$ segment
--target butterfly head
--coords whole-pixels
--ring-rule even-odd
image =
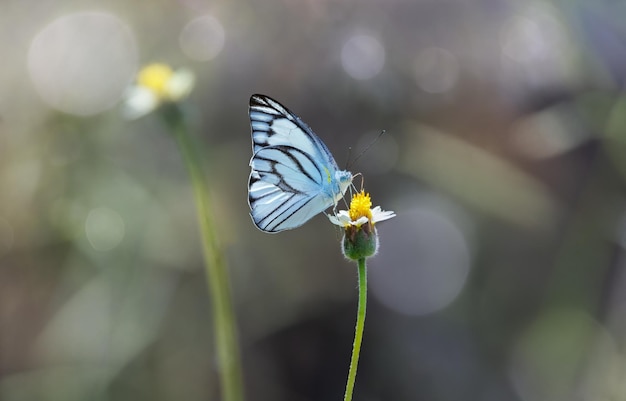
[[[339,186],[340,190],[340,196],[343,196],[350,185],[352,183],[353,177],[352,173],[348,171],[343,170],[339,170],[335,172],[335,179]]]

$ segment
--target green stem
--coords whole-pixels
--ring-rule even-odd
[[[178,146],[186,165],[192,184],[198,214],[207,282],[212,303],[212,309],[214,318],[215,342],[219,366],[222,397],[223,401],[243,401],[242,377],[235,319],[231,298],[229,277],[225,259],[217,238],[215,224],[212,218],[209,193],[205,176],[196,149],[189,136],[187,127],[181,113],[178,123],[173,125]]]
[[[358,261],[358,268],[359,296],[357,318],[353,347],[349,371],[344,399],[344,401],[351,401],[355,382],[363,334],[366,313],[367,291],[367,271],[365,258],[360,258]]]

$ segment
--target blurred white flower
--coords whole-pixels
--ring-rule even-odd
[[[123,110],[124,116],[129,119],[136,119],[151,112],[164,103],[169,102],[176,102],[180,101],[189,95],[195,83],[195,76],[190,70],[183,68],[174,71],[170,66],[160,63],[154,63],[148,65],[139,71],[136,84],[130,87],[126,92]]]

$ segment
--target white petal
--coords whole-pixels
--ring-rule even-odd
[[[361,226],[367,223],[368,221],[368,217],[366,216],[362,216],[355,221],[351,222],[352,225],[357,226]]]
[[[128,89],[126,94],[122,112],[125,118],[130,119],[136,119],[154,110],[158,105],[158,98],[152,91],[144,87],[139,86],[135,86]]]
[[[327,215],[331,222],[332,223],[336,225],[344,227],[350,225],[351,223],[350,217],[348,212],[344,210],[340,210],[336,215],[331,215],[329,214]]]
[[[349,223],[351,221],[350,216],[348,211],[344,210],[340,210],[337,214],[338,218],[343,222],[345,223]]]
[[[327,216],[331,222],[331,223],[339,226],[343,226],[343,225],[339,219],[335,216],[333,215],[327,214]]]
[[[178,69],[167,83],[166,88],[166,92],[169,99],[173,101],[177,101],[182,99],[186,97],[190,93],[194,86],[195,82],[195,77],[192,71],[185,69]]]
[[[378,206],[373,209],[372,210],[372,222],[374,223],[390,219],[391,218],[395,217],[395,213],[392,211],[382,211],[380,207]]]

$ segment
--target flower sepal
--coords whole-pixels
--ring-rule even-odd
[[[359,227],[353,225],[346,227],[343,239],[343,253],[346,258],[353,260],[357,260],[373,256],[377,253],[378,247],[378,237],[375,228],[369,221]]]

